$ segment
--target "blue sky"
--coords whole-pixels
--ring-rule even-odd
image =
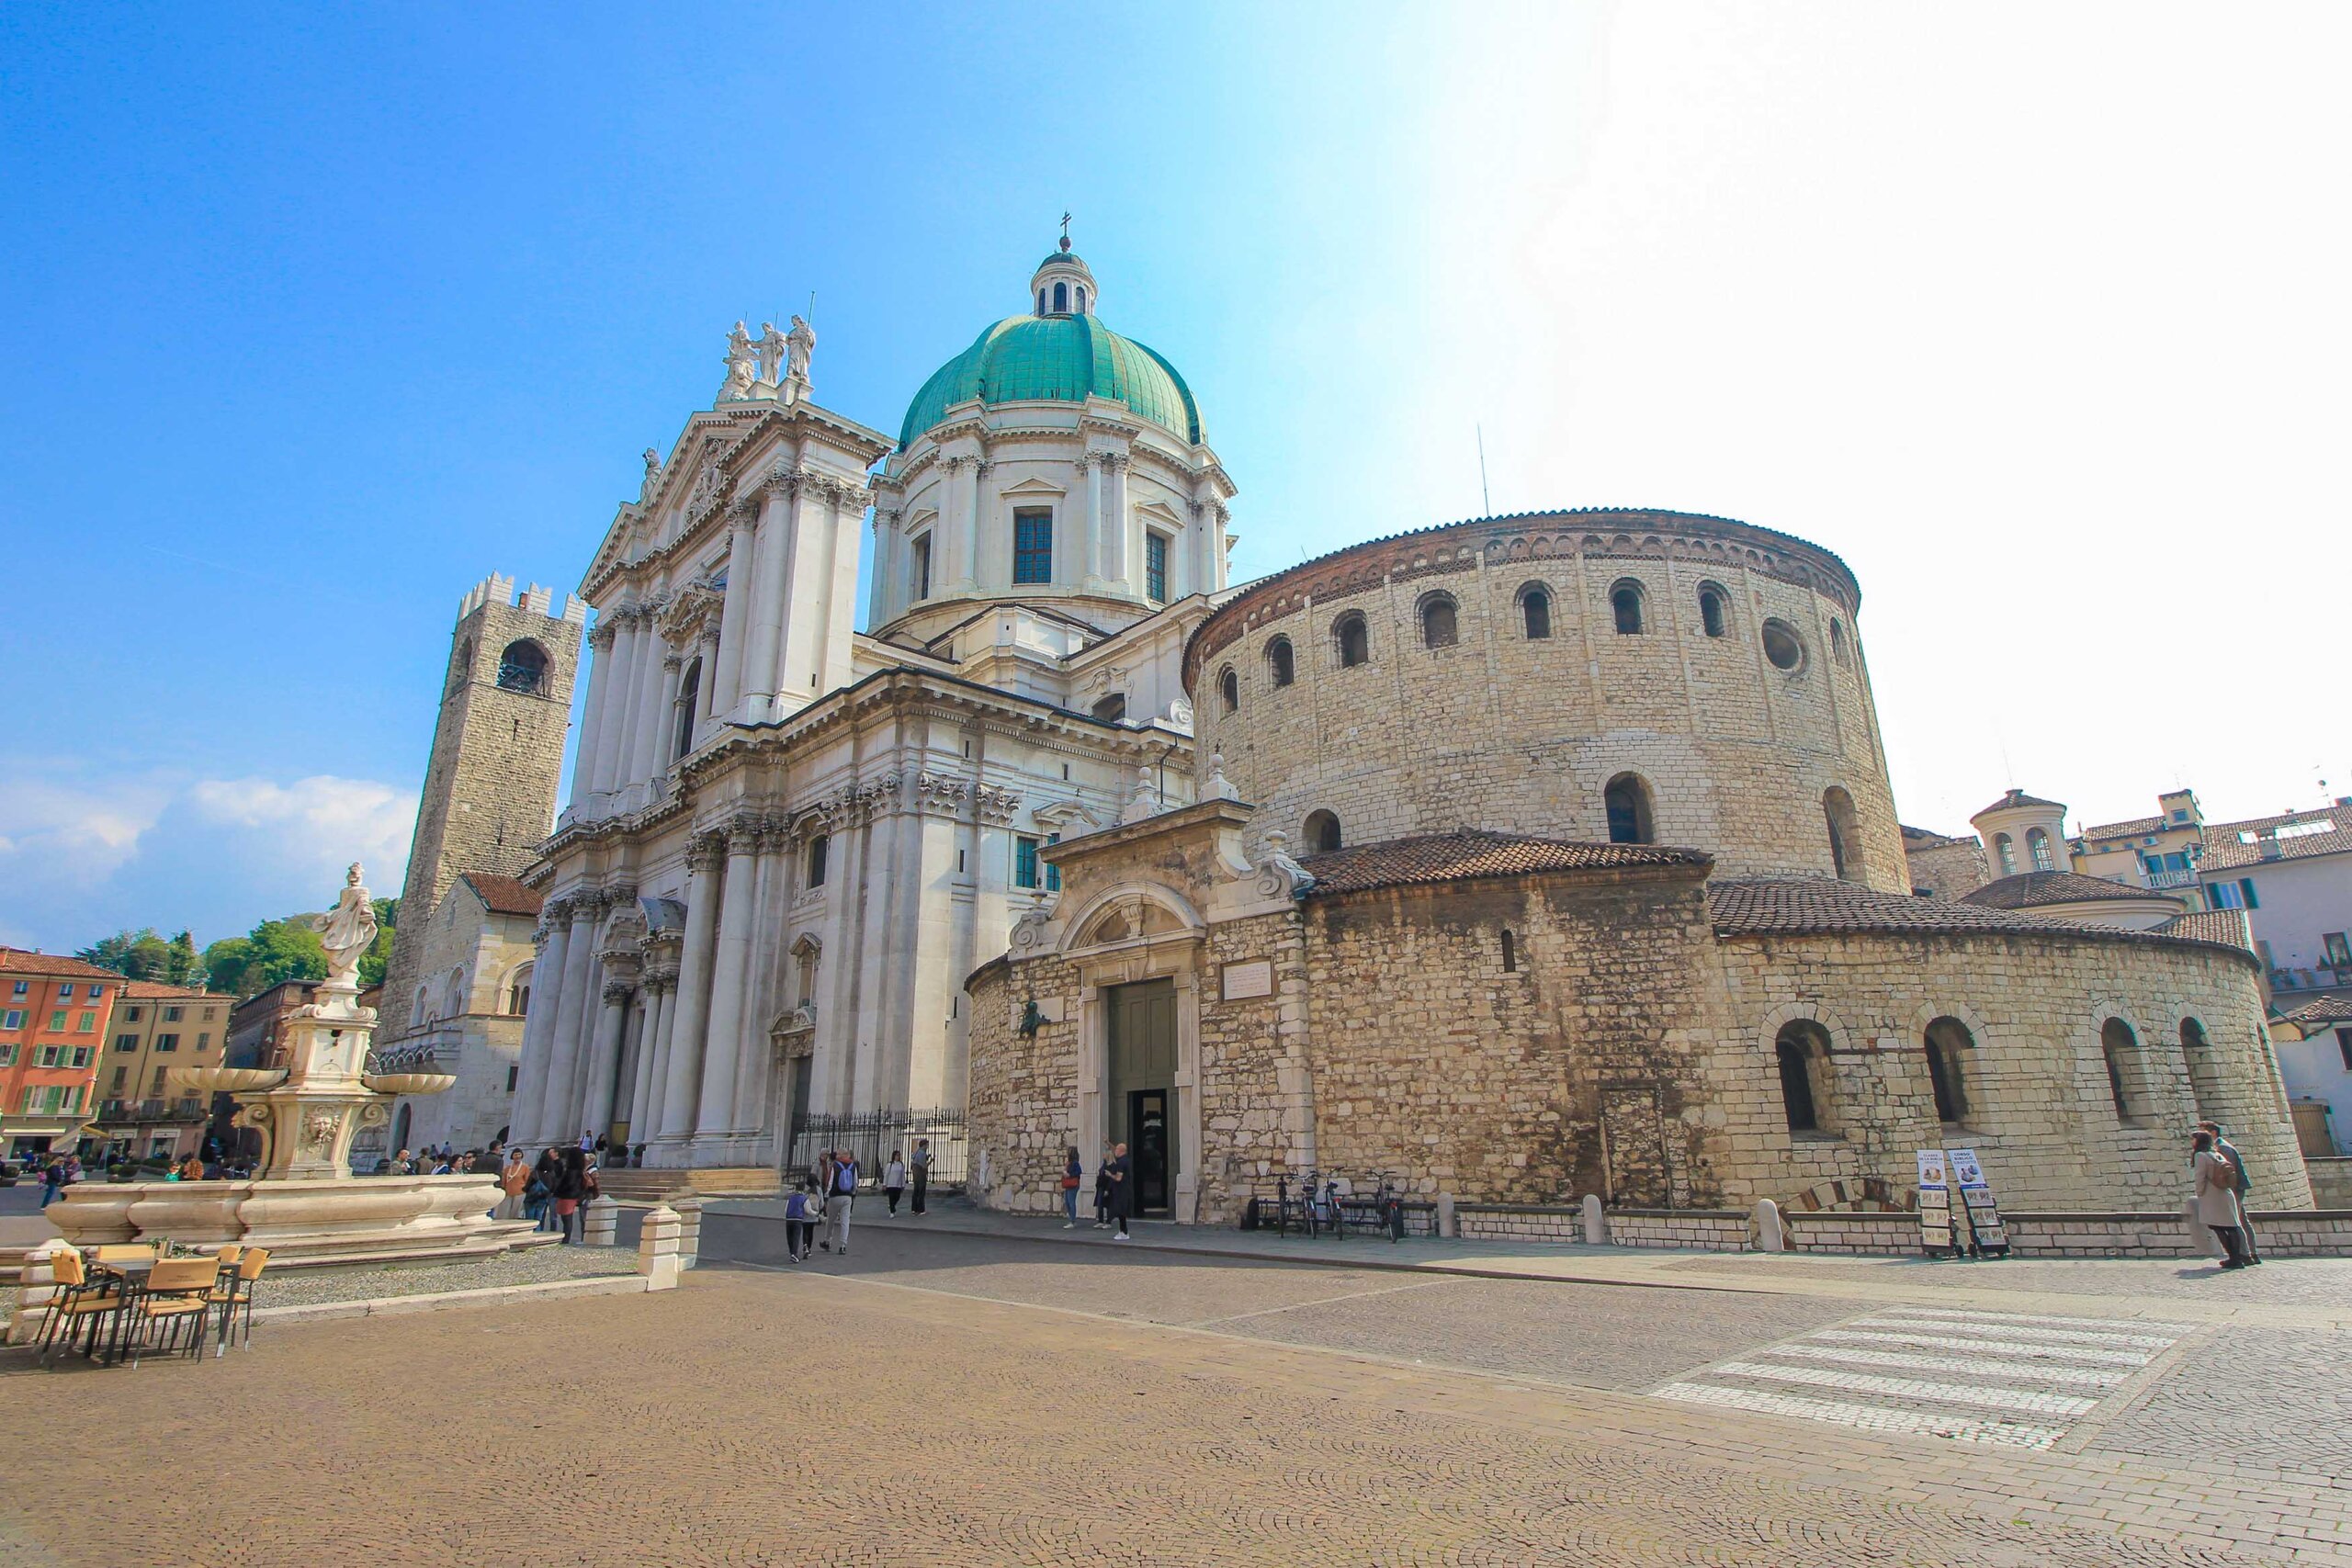
[[[726,325],[816,304],[818,400],[889,430],[926,373],[1021,299],[1066,207],[1113,321],[1182,367],[1240,494],[1238,569],[1252,575],[1363,537],[1476,513],[1482,423],[1497,509],[1624,502],[1723,513],[1813,537],[1852,562],[1904,816],[1948,830],[2013,781],[2109,818],[2185,779],[2220,813],[2254,814],[2352,790],[2352,753],[2335,694],[2347,535],[2339,464],[2351,340],[2338,159],[2352,117],[2329,72],[2349,40],[2339,12],[2266,8],[2255,21],[2143,6],[1891,16],[1887,8],[1056,6],[828,9],[129,8],[0,8],[0,412],[18,453],[0,509],[16,593],[0,630],[0,941],[68,948],[123,925],[192,926],[203,941],[324,899],[350,854],[395,888],[457,599],[490,570],[569,588],[639,468],[716,389]]]

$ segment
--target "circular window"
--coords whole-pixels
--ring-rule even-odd
[[[1803,644],[1793,627],[1778,619],[1769,619],[1763,625],[1761,634],[1764,651],[1770,663],[1778,669],[1792,671],[1802,667],[1804,656]]]

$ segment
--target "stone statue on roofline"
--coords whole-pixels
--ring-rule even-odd
[[[739,320],[729,332],[726,359],[726,377],[719,395],[721,400],[742,400],[751,397],[756,364],[756,355],[743,322]]]
[[[659,453],[656,448],[649,446],[643,453],[644,472],[640,491],[640,502],[650,502],[660,481],[663,466]]]
[[[782,391],[783,400],[788,404],[795,403],[809,394],[812,389],[809,371],[817,334],[802,316],[796,314],[790,317],[791,328],[785,337],[786,363]]]
[[[762,334],[754,345],[757,355],[758,380],[774,385],[779,381],[779,369],[786,355],[786,340],[772,321],[763,321]]]

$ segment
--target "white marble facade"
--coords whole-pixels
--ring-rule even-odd
[[[808,360],[733,333],[719,400],[690,417],[666,459],[649,450],[641,495],[620,508],[582,586],[595,614],[593,665],[570,802],[526,881],[548,897],[511,1124],[518,1141],[553,1141],[592,1128],[645,1146],[649,1167],[745,1167],[775,1164],[794,1113],[962,1108],[967,1087],[965,976],[1005,951],[1011,924],[1049,895],[1035,847],[1192,798],[1192,717],[1180,680],[1184,641],[1225,588],[1230,481],[1200,436],[1188,393],[1163,361],[1099,326],[1092,274],[1065,249],[1041,265],[1027,291],[1037,310],[997,324],[919,394],[897,441],[815,402]],[[1080,367],[974,375],[974,396],[940,400],[993,334]],[[853,624],[864,545],[874,558],[867,630]],[[1087,365],[1139,367],[1143,376],[1084,375]]]

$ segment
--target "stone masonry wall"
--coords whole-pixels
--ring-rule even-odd
[[[1076,1119],[1079,1079],[1078,987],[1075,969],[1055,955],[988,964],[967,982],[970,1001],[969,1190],[986,1206],[1019,1213],[1050,1213],[1059,1205],[1059,1178]],[[1024,1035],[1019,1026],[1031,999],[1057,1019]],[[1079,1140],[1090,1174],[1100,1152]]]
[[[2201,1112],[2228,1126],[2252,1168],[2255,1206],[2300,1210],[2312,1201],[2287,1119],[2283,1088],[2261,1030],[2262,1007],[2253,964],[2229,953],[2195,943],[2121,942],[2054,933],[2044,937],[1850,934],[1724,941],[1721,945],[1720,1045],[1703,1067],[1712,1100],[1699,1114],[1709,1160],[1732,1204],[1770,1196],[1790,1211],[1811,1207],[1806,1194],[1833,1181],[1876,1178],[1898,1193],[1915,1185],[1917,1148],[1975,1147],[2006,1209],[2171,1211],[2188,1195],[2188,1130]],[[1789,1131],[1772,1044],[1781,1027],[1796,1017],[1815,1020],[1831,1038],[1831,1083],[1818,1134]],[[1960,1020],[1973,1040],[1962,1069],[1967,1114],[1957,1127],[1938,1123],[1925,1055],[1924,1030],[1941,1015]],[[2134,1114],[2117,1114],[2099,1033],[2107,1018],[2123,1018],[2139,1043],[2124,1063]],[[2207,1044],[2184,1048],[2182,1021],[2199,1021]]]
[[[1616,773],[1637,773],[1651,789],[1656,840],[1714,853],[1724,874],[1833,874],[1824,792],[1846,789],[1857,815],[1848,874],[1887,891],[1910,889],[1869,688],[1842,577],[1778,559],[1769,568],[1729,547],[1706,519],[1672,519],[1637,534],[1532,530],[1524,521],[1476,524],[1366,546],[1296,573],[1298,590],[1238,601],[1203,626],[1193,692],[1201,758],[1219,751],[1240,796],[1265,808],[1260,826],[1294,833],[1315,809],[1334,811],[1349,844],[1470,826],[1589,840],[1608,838],[1602,791]],[[1765,660],[1758,637],[1767,616],[1791,625],[1805,649],[1800,667],[1785,672]],[[1455,601],[1458,640],[1451,647],[1423,646],[1420,608],[1435,593]],[[1368,663],[1340,667],[1333,627],[1347,612],[1362,612],[1371,633]],[[1645,629],[1632,637],[1615,632],[1609,593],[1626,580],[1642,585]],[[1550,637],[1527,637],[1521,602],[1533,587],[1551,595]],[[1727,614],[1722,637],[1705,635],[1698,604],[1702,585],[1721,589]],[[1279,636],[1294,649],[1295,682],[1274,686],[1267,648]],[[1227,712],[1221,679],[1229,668],[1238,685],[1238,706]]]
[[[1489,1202],[1556,1203],[1586,1191],[1611,1192],[1620,1202],[1684,1206],[1712,1203],[1718,1185],[1696,1146],[1709,1089],[1699,1074],[1707,1021],[1702,1010],[1702,965],[1713,934],[1696,874],[1621,879],[1583,874],[1482,880],[1308,900],[1306,959],[1317,1153],[1323,1168],[1358,1179],[1388,1172],[1409,1192]],[[1514,968],[1502,967],[1501,936],[1512,932]]]

